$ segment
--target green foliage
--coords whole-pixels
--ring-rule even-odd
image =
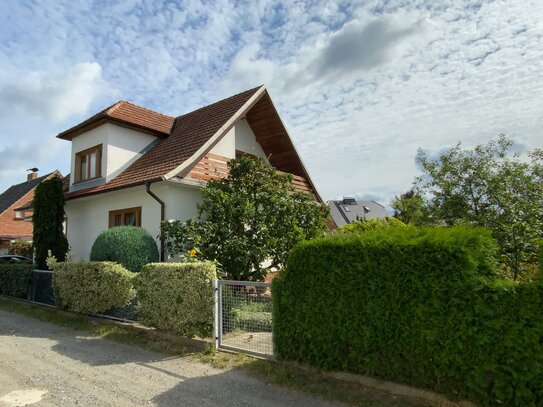
[[[394,210],[394,217],[406,224],[421,226],[427,223],[428,214],[426,213],[426,209],[424,205],[424,198],[412,189],[394,198],[391,205]]]
[[[33,249],[31,241],[20,239],[18,239],[10,242],[8,250],[9,254],[16,255],[24,256],[32,259],[33,255]]]
[[[64,234],[63,225],[65,213],[64,208],[65,201],[62,180],[56,176],[50,179],[43,181],[36,187],[32,205],[33,207],[33,241],[35,252],[35,261],[39,269],[47,269],[46,261],[49,250],[53,256],[58,259],[64,259],[68,250],[68,242]]]
[[[244,303],[235,308],[231,309],[230,313],[233,315],[233,323],[234,329],[241,329],[247,331],[255,330],[258,331],[271,331],[272,327],[272,315],[271,302],[254,302],[250,303]]]
[[[525,272],[524,265],[528,264],[525,270],[530,270],[529,263],[534,263],[536,248],[534,241],[543,236],[543,150],[535,150],[528,154],[530,161],[523,160],[519,155],[510,153],[514,143],[502,135],[498,140],[493,140],[486,144],[477,146],[472,150],[463,150],[460,143],[444,153],[438,159],[432,159],[420,148],[416,159],[422,170],[423,174],[415,180],[415,190],[395,200],[393,205],[403,219],[416,218],[415,224],[451,225],[468,224],[490,228],[500,247],[501,260],[507,270],[507,274],[516,279]]]
[[[0,294],[20,298],[27,298],[28,290],[30,284],[32,280],[33,266],[25,264],[0,264]]]
[[[187,337],[199,336],[206,337],[211,335],[213,323],[213,315],[214,297],[212,282],[216,277],[216,268],[214,264],[209,262],[191,262],[189,263],[157,263],[147,264],[136,277],[135,284],[138,293],[139,307],[139,318],[142,323],[162,330],[173,331]]]
[[[148,263],[159,261],[159,254],[156,242],[148,232],[143,228],[131,226],[119,226],[102,231],[96,239],[92,247],[90,257],[91,261],[113,261],[121,264],[129,270],[133,272],[139,272],[144,265]]]
[[[359,220],[349,224],[347,224],[339,228],[335,233],[341,234],[362,233],[370,231],[383,230],[387,230],[391,228],[401,228],[406,227],[405,223],[395,218],[390,217],[383,219],[371,219],[363,221]]]
[[[431,229],[401,228],[352,235],[323,238],[299,244],[292,251],[284,271],[274,281],[274,334],[275,348],[281,358],[309,363],[325,369],[344,370],[429,388],[458,397],[468,397],[485,405],[536,406],[543,400],[543,291],[541,285],[534,283],[517,283],[502,278],[497,274],[494,254],[496,247],[489,233],[479,229],[456,227]]]
[[[322,235],[325,229],[324,221],[328,212],[326,205],[317,203],[307,194],[294,192],[291,183],[291,176],[277,172],[264,158],[244,156],[229,162],[229,177],[219,180],[211,180],[203,190],[203,201],[199,208],[199,219],[183,223],[178,221],[161,223],[161,233],[170,255],[183,255],[193,248],[198,249],[200,258],[218,262],[229,279],[254,281],[263,279],[268,271],[282,267],[291,248],[299,241]],[[269,260],[271,264],[264,268],[263,263]]]
[[[538,264],[537,279],[538,281],[543,283],[543,239],[540,239],[537,243],[539,249],[538,252]]]
[[[130,272],[120,265],[112,262],[62,262],[53,264],[53,287],[55,291],[57,303],[63,307],[77,312],[88,313],[97,313],[106,311],[114,307],[122,307],[128,304],[134,297],[132,282],[134,274]]]

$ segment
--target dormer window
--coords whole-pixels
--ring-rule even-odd
[[[101,168],[102,148],[102,144],[77,153],[75,157],[75,182],[81,182],[101,177]]]

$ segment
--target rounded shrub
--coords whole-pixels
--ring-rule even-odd
[[[135,297],[132,281],[135,274],[130,272],[120,265],[112,262],[63,262],[52,265],[54,272],[52,281],[57,303],[62,307],[78,312],[87,313],[97,313],[106,311],[114,307],[124,307]]]
[[[144,228],[129,226],[118,226],[104,231],[97,237],[92,247],[90,257],[90,261],[110,261],[120,263],[129,270],[133,272],[139,272],[145,264],[159,261],[159,252],[155,241],[149,233]]]

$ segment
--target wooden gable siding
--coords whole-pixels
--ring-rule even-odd
[[[228,166],[227,164],[230,159],[227,157],[211,153],[208,153],[191,169],[188,178],[201,181],[207,181],[211,179],[219,180],[228,176]],[[293,178],[292,181],[292,185],[295,191],[307,193],[313,195],[315,195],[313,190],[305,178],[301,176],[291,174]],[[282,173],[286,172],[278,171]]]
[[[246,115],[246,119],[254,133],[257,141],[261,146],[266,155],[269,156],[270,162],[275,168],[288,173],[299,176],[305,176],[305,171],[302,164],[286,131],[274,107],[268,94],[265,94]]]

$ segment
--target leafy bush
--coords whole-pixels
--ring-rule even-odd
[[[159,329],[173,331],[188,337],[198,336],[205,337],[212,335],[214,296],[211,282],[216,278],[216,268],[214,264],[209,262],[191,262],[189,263],[159,263],[147,264],[136,277],[135,284],[138,293],[139,307],[139,318],[142,323]]]
[[[377,219],[359,220],[349,224],[344,225],[337,230],[336,233],[344,234],[355,233],[361,233],[370,231],[383,230],[387,230],[391,228],[406,227],[407,225],[401,221],[393,217],[389,217],[384,219]]]
[[[32,259],[33,251],[32,242],[27,240],[17,239],[10,242],[8,252],[13,255],[18,255],[27,257]]]
[[[144,265],[148,263],[159,261],[159,254],[156,242],[148,232],[143,228],[130,226],[117,226],[103,231],[96,239],[92,247],[90,257],[90,261],[113,261],[121,264],[129,270],[133,272],[139,272]]]
[[[32,265],[22,264],[0,264],[0,294],[20,298],[26,298],[28,293],[28,289],[32,279],[33,267]]]
[[[530,283],[519,284],[499,277],[496,270],[495,253],[496,247],[488,231],[479,229],[457,228],[441,228],[429,229],[402,228],[354,235],[318,239],[300,244],[291,253],[285,269],[274,281],[274,338],[276,350],[281,358],[302,361],[327,369],[341,369],[425,387],[460,397],[468,397],[486,405],[540,405],[543,398],[543,291],[541,285]]]
[[[58,305],[77,312],[88,313],[96,313],[106,311],[113,307],[121,307],[127,305],[135,295],[132,284],[134,273],[130,272],[120,265],[112,262],[63,262],[52,265],[54,272],[52,281]]]

